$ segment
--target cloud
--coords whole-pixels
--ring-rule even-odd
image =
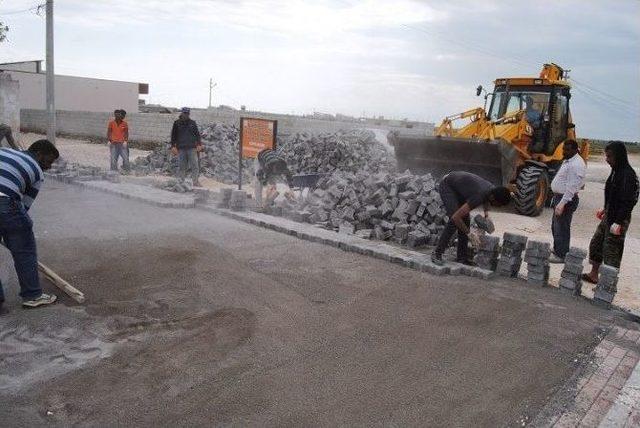
[[[226,1],[184,0],[179,3],[165,0],[112,0],[108,2],[68,0],[56,2],[56,65],[60,73],[149,82],[152,100],[169,104],[206,106],[210,76],[219,83],[213,98],[220,102],[282,112],[323,110],[361,115],[363,110],[381,115],[436,120],[481,104],[473,91],[479,83],[487,87],[498,76],[537,75],[543,63],[552,61],[571,69],[577,82],[571,102],[580,135],[610,137],[636,135],[640,140],[640,91],[635,90],[640,79],[640,48],[640,1],[624,0],[604,3],[575,0],[513,3],[505,0],[466,1],[356,0],[266,0]],[[0,50],[0,60],[30,59],[24,55],[44,55],[44,19],[29,15],[12,17],[10,39]],[[12,0],[11,8],[31,7],[30,0]],[[1,2],[0,11],[9,5]]]

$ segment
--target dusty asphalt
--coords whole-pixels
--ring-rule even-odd
[[[11,426],[59,425],[108,426],[222,425],[297,426],[373,425],[444,426],[495,426],[516,424],[524,417],[533,417],[577,368],[616,318],[608,312],[554,290],[528,287],[526,283],[503,280],[484,282],[464,277],[440,278],[222,218],[203,211],[161,209],[109,195],[49,182],[33,208],[41,260],[86,293],[87,304],[80,306],[64,298],[53,307],[29,311],[20,309],[15,276],[6,250],[0,251],[1,276],[9,299],[0,315],[0,421]]]

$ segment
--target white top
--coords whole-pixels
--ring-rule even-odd
[[[559,170],[552,181],[551,186],[553,193],[563,195],[561,203],[569,203],[577,193],[584,187],[586,172],[586,164],[580,155],[576,154],[570,159],[564,160]]]

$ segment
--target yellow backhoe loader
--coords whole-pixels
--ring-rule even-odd
[[[484,93],[485,106],[447,117],[442,122],[435,130],[433,136],[390,134],[389,141],[394,147],[399,169],[409,169],[416,174],[430,172],[438,177],[454,170],[462,170],[475,173],[498,185],[508,186],[514,192],[515,208],[519,213],[530,216],[538,216],[550,199],[550,183],[562,161],[563,142],[576,137],[569,106],[571,88],[566,71],[556,64],[544,64],[539,77],[496,78],[493,92],[487,93],[480,85],[477,89],[477,95]],[[579,140],[580,152],[586,162],[589,155],[589,145],[587,140]],[[465,119],[469,122],[455,129],[453,122]]]

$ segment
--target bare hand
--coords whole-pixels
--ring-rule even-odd
[[[468,235],[469,241],[474,248],[477,249],[480,247],[480,238],[477,233],[471,232]]]
[[[555,207],[555,214],[556,216],[560,216],[563,214],[565,206],[565,204],[561,203]]]
[[[620,236],[622,234],[623,228],[620,224],[615,223],[611,225],[610,229],[610,233],[616,236]]]
[[[178,154],[178,150],[177,147],[173,146],[171,148],[171,153],[175,156],[179,155]]]
[[[603,209],[599,209],[596,213],[596,218],[600,220],[603,220],[605,215],[605,210]]]

